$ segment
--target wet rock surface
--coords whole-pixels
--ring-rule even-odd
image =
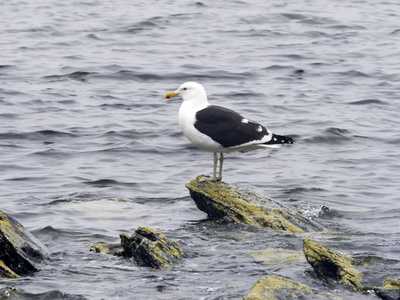
[[[218,218],[227,217],[235,222],[245,224],[266,227],[298,233],[317,231],[323,231],[322,226],[305,217],[300,213],[293,209],[286,207],[252,191],[241,187],[235,187],[223,182],[218,182],[202,181],[203,176],[199,176],[186,185],[192,198],[200,210],[207,213],[208,217],[218,219]]]
[[[46,253],[44,246],[17,221],[0,210],[0,277],[17,278],[23,276],[29,276],[38,271],[39,271],[40,265],[45,259]]]
[[[304,255],[309,263],[318,275],[321,278],[330,285],[334,282],[346,286],[354,291],[370,294],[374,292],[379,298],[388,300],[395,299],[400,299],[400,283],[397,279],[387,278],[383,283],[381,287],[376,287],[370,286],[367,282],[371,280],[365,280],[365,274],[359,269],[374,269],[373,265],[368,262],[357,259],[351,257],[334,251],[320,243],[313,241],[308,238],[304,239],[303,247]]]
[[[183,250],[179,244],[157,231],[146,227],[139,227],[133,235],[122,234],[120,235],[121,243],[117,244],[97,243],[96,245],[92,246],[90,250],[97,253],[104,253],[129,258],[136,262],[140,266],[144,266],[159,269],[168,268],[185,255]]]
[[[260,226],[297,233],[315,232],[326,231],[322,226],[307,218],[297,209],[286,207],[252,191],[241,187],[233,186],[223,182],[214,182],[203,180],[205,176],[198,176],[197,178],[186,184],[192,198],[199,209],[207,214],[209,218],[216,219],[226,217],[237,223]],[[360,270],[371,267],[369,263],[331,250],[327,247],[306,237],[303,242],[303,256],[313,268],[317,275],[321,279],[331,287],[342,285],[353,291],[367,294],[374,293],[382,299],[400,299],[399,286],[397,279],[387,279],[381,287],[375,287],[370,284],[371,280],[365,280],[364,273]],[[291,299],[295,297],[313,297],[317,299],[326,299],[319,293],[313,293],[309,287],[299,282],[295,282],[283,277],[273,275],[260,278],[253,287],[250,293],[242,299]],[[271,248],[257,253],[252,253],[259,261],[271,266],[271,252]],[[286,251],[281,249],[276,251],[287,253],[282,259],[299,261],[297,251]],[[273,259],[276,260],[276,254]]]
[[[126,257],[131,257],[141,266],[146,266],[158,269],[170,267],[173,263],[184,255],[182,248],[174,241],[157,231],[143,227],[139,227],[132,236],[130,236],[123,234],[120,235],[121,240],[121,244],[124,250],[121,254]]]
[[[311,288],[306,285],[289,279],[281,276],[275,275],[261,277],[254,285],[249,293],[242,298],[242,300],[263,300],[270,299],[268,300],[281,299],[292,299],[303,298],[306,296],[314,296]]]
[[[354,268],[355,261],[350,257],[333,251],[321,244],[306,238],[303,244],[303,250],[306,258],[309,263],[317,273],[320,276],[326,280],[332,279],[336,280],[340,283],[348,286],[355,290],[359,290],[363,287],[362,285],[363,273]]]
[[[374,291],[379,298],[386,300],[399,300],[400,298],[400,281],[396,279],[391,278],[387,278],[383,283],[382,287],[374,287]]]

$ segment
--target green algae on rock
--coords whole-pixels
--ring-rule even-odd
[[[384,282],[382,288],[389,290],[400,290],[400,284],[399,280],[398,280],[391,278],[387,278]]]
[[[43,262],[45,258],[45,249],[36,238],[32,235],[17,221],[0,210],[0,277],[17,278],[23,276],[30,276],[35,272],[39,271],[39,264]]]
[[[116,256],[121,256],[129,258],[141,266],[145,266],[157,269],[168,268],[177,260],[184,256],[184,252],[179,244],[157,231],[146,227],[139,227],[131,237],[126,234],[120,234],[120,244],[109,244],[100,242],[91,247],[90,251],[98,253],[104,253]]]
[[[242,187],[233,187],[226,183],[220,182],[202,181],[203,176],[199,176],[186,185],[192,198],[195,202],[198,208],[208,214],[209,218],[221,218],[226,216],[234,222],[271,228],[299,233],[314,231],[322,231],[323,227],[293,210]]]
[[[325,279],[334,279],[340,283],[348,286],[355,290],[360,290],[364,287],[362,285],[363,273],[354,268],[355,260],[345,255],[333,251],[321,244],[306,238],[303,243],[303,251],[307,260],[317,273]]]
[[[167,268],[171,266],[176,260],[181,258],[184,254],[182,248],[175,242],[159,232],[149,228],[143,227],[139,227],[131,237],[125,234],[120,234],[121,244],[124,250],[121,254],[126,257],[131,257],[136,261],[138,265],[151,267],[156,269]]]
[[[396,300],[400,299],[400,284],[399,280],[391,278],[387,278],[383,283],[383,287],[374,287],[373,289],[377,296],[383,299],[387,300],[396,299]]]
[[[99,242],[91,247],[90,250],[91,251],[97,253],[102,253],[109,254],[117,256],[119,256],[121,255],[122,247],[120,243],[118,244],[110,244],[103,242]]]
[[[254,285],[249,293],[242,298],[242,300],[259,300],[290,299],[302,298],[306,296],[314,296],[311,288],[304,284],[291,280],[287,278],[276,275],[269,275],[271,276],[266,276],[259,279],[257,281]]]
[[[263,264],[268,266],[277,265],[282,265],[294,263],[298,262],[305,263],[304,253],[300,250],[292,250],[281,248],[268,248],[263,250],[255,252],[250,253],[257,261]]]

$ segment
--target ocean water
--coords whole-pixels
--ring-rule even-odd
[[[49,261],[36,276],[15,280],[1,280],[2,299],[241,299],[261,276],[276,274],[307,284],[317,292],[327,292],[344,299],[379,299],[373,294],[354,293],[340,286],[332,288],[317,278],[303,258],[290,262],[265,261],[257,254],[268,248],[301,251],[303,238],[309,237],[339,252],[375,261],[373,267],[365,270],[368,284],[377,285],[388,277],[399,279],[400,269],[400,99],[400,5],[398,1],[347,0],[337,1],[310,0],[266,1],[254,0],[232,1],[99,1],[12,0],[0,2],[0,200],[0,209],[18,220],[49,249]],[[198,175],[212,173],[212,154],[192,146],[180,132],[177,121],[180,100],[164,100],[165,93],[176,89],[185,81],[197,81],[205,86],[210,103],[235,109],[247,118],[262,123],[276,133],[293,137],[297,143],[280,149],[228,154],[224,166],[224,181],[255,190],[285,205],[295,207],[327,228],[325,233],[294,234],[233,224],[226,220],[209,220],[190,198],[185,184]],[[138,226],[147,226],[160,231],[181,244],[188,256],[168,270],[156,271],[137,266],[124,259],[89,252],[90,246],[100,241],[115,242],[120,233],[132,234]]]

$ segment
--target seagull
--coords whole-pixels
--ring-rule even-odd
[[[212,152],[214,156],[213,177],[203,177],[202,180],[213,181],[222,181],[222,170],[224,158],[224,153],[228,153],[236,151],[244,151],[268,148],[275,148],[279,147],[283,144],[293,144],[294,140],[290,137],[274,134],[264,126],[258,123],[245,118],[233,110],[219,106],[209,104],[206,92],[204,88],[201,84],[194,82],[186,82],[179,87],[176,91],[170,92],[165,95],[166,100],[175,97],[181,97],[183,101],[180,107],[178,117],[179,125],[181,130],[187,139],[199,148]],[[219,162],[219,177],[216,176],[218,157],[217,153],[220,153]]]

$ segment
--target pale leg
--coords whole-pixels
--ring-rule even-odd
[[[218,161],[218,157],[217,152],[214,152],[214,158],[213,160],[214,164],[213,171],[213,175],[210,179],[210,177],[203,177],[198,180],[201,182],[210,181],[214,182],[216,181],[220,181],[222,178],[222,168],[224,157],[222,153],[220,153],[220,157],[219,161],[220,161],[219,173],[219,177],[216,177],[216,173]]]
[[[213,175],[212,180],[215,181],[217,179],[216,174],[217,165],[218,161],[218,157],[216,152],[214,152],[214,162]]]
[[[220,161],[219,172],[219,176],[217,180],[222,180],[222,172],[224,157],[223,153],[221,151],[220,156]]]

